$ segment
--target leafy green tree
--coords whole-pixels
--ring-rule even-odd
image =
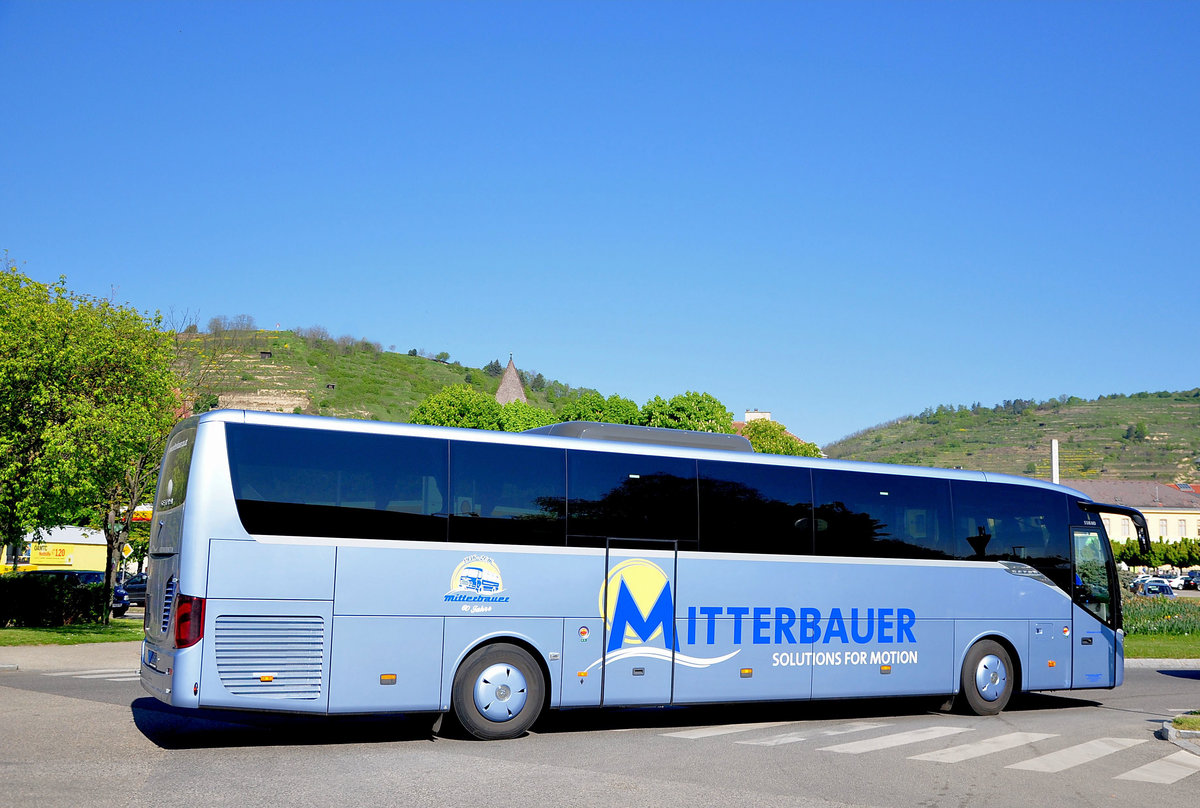
[[[422,401],[413,411],[410,419],[412,423],[421,424],[495,430],[501,430],[502,407],[495,399],[464,384],[459,384],[446,387]]]
[[[512,401],[502,406],[502,410],[500,418],[500,428],[508,432],[518,432],[552,424],[558,420],[553,413],[533,406],[521,401]]]
[[[153,486],[167,435],[180,411],[179,390],[182,384],[172,370],[173,350],[171,336],[159,330],[160,321],[111,302],[68,292],[62,280],[52,286],[35,282],[8,266],[0,279],[0,527],[9,546],[19,547],[24,532],[64,524],[83,509],[104,529],[108,546],[108,588],[135,509]]]
[[[742,435],[748,439],[756,452],[795,456],[821,457],[821,451],[816,444],[803,441],[789,434],[782,423],[766,419],[758,419],[746,423],[742,430]]]
[[[605,399],[599,392],[589,390],[584,392],[577,398],[566,404],[558,414],[559,419],[563,421],[592,421],[619,424],[641,424],[641,414],[635,402],[614,394]]]
[[[721,433],[733,433],[733,416],[718,399],[707,393],[688,392],[672,397],[668,402],[656,395],[641,408],[641,420],[643,425],[655,427],[672,428]]]
[[[497,359],[494,359],[482,368],[486,374],[493,377],[500,377],[503,373],[503,368]]]

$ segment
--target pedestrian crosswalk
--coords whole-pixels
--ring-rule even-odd
[[[813,742],[817,753],[861,755],[936,741],[963,741],[937,750],[911,755],[906,759],[925,763],[953,764],[1026,749],[1030,752],[1041,752],[1002,768],[1027,772],[1056,773],[1104,759],[1148,742],[1149,738],[1103,737],[1066,745],[1062,736],[1055,733],[1029,732],[1008,732],[976,738],[987,731],[975,727],[938,724],[896,731],[889,723],[861,721],[845,723],[831,727],[806,729],[804,724],[784,722],[711,726],[661,733],[665,737],[697,741],[788,727],[788,731],[737,739],[733,742],[743,746],[774,747]],[[1200,756],[1184,750],[1174,751],[1175,747],[1165,747],[1173,751],[1159,759],[1114,775],[1113,779],[1160,784],[1173,784],[1200,771]],[[831,737],[863,733],[870,736],[827,745]]]
[[[139,671],[126,668],[117,668],[115,669],[99,669],[75,671],[54,672],[42,674],[49,677],[68,677],[82,679],[97,679],[114,682],[135,682],[140,680]]]

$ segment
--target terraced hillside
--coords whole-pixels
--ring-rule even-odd
[[[994,408],[943,407],[860,432],[823,448],[829,457],[926,466],[957,467],[1050,478],[1051,439],[1060,441],[1060,466],[1062,478],[1154,479],[1166,482],[1200,482],[1200,389],[1185,391],[1106,396],[1091,402],[1072,397],[1040,403],[1016,401]]]
[[[378,345],[363,341],[302,338],[293,331],[254,331],[221,340],[206,334],[190,335],[194,349],[217,350],[222,356],[202,382],[199,410],[216,406],[406,422],[415,406],[431,394],[451,384],[465,384],[494,395],[501,380],[482,369],[379,349]],[[552,411],[582,391],[553,380],[537,391],[526,388],[529,404]]]

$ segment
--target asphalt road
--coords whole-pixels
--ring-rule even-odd
[[[0,805],[45,807],[112,806],[470,805],[640,805],[835,806],[1193,804],[1200,785],[1200,755],[1154,737],[1164,718],[1200,706],[1200,663],[1129,669],[1122,689],[1029,695],[1000,716],[988,718],[941,712],[930,700],[901,699],[709,708],[551,712],[523,739],[490,743],[433,735],[434,716],[322,718],[206,711],[192,714],[167,708],[145,694],[136,680],[137,644],[42,651],[0,648],[0,664],[17,659],[20,669],[0,673]]]

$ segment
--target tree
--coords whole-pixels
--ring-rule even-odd
[[[483,369],[486,374],[493,377],[500,377],[503,373],[503,368],[496,358],[485,365]]]
[[[414,410],[410,419],[412,423],[494,430],[501,430],[502,407],[495,399],[464,384],[459,384],[446,387],[422,401]]]
[[[726,410],[721,402],[710,394],[690,391],[673,397],[668,401],[664,401],[660,396],[655,396],[641,408],[642,424],[647,426],[683,429],[730,434],[734,432],[732,424],[733,418],[732,413]]]
[[[558,420],[553,413],[538,408],[521,401],[512,401],[502,406],[500,421],[501,429],[508,432],[518,432],[552,424]]]
[[[641,413],[635,402],[614,394],[605,399],[599,392],[589,390],[584,392],[564,406],[559,412],[558,416],[561,421],[593,421],[618,424],[641,424]]]
[[[756,452],[795,456],[822,457],[819,447],[815,444],[803,441],[789,434],[782,423],[764,418],[747,422],[742,430],[742,435],[748,439]]]
[[[171,336],[159,330],[160,319],[105,300],[70,293],[63,284],[43,285],[7,266],[0,283],[0,456],[0,522],[6,543],[18,547],[25,531],[57,526],[84,509],[103,528],[108,546],[107,588],[111,589],[113,573],[136,507],[154,483],[165,439],[180,411],[180,381],[172,369],[173,352]]]

